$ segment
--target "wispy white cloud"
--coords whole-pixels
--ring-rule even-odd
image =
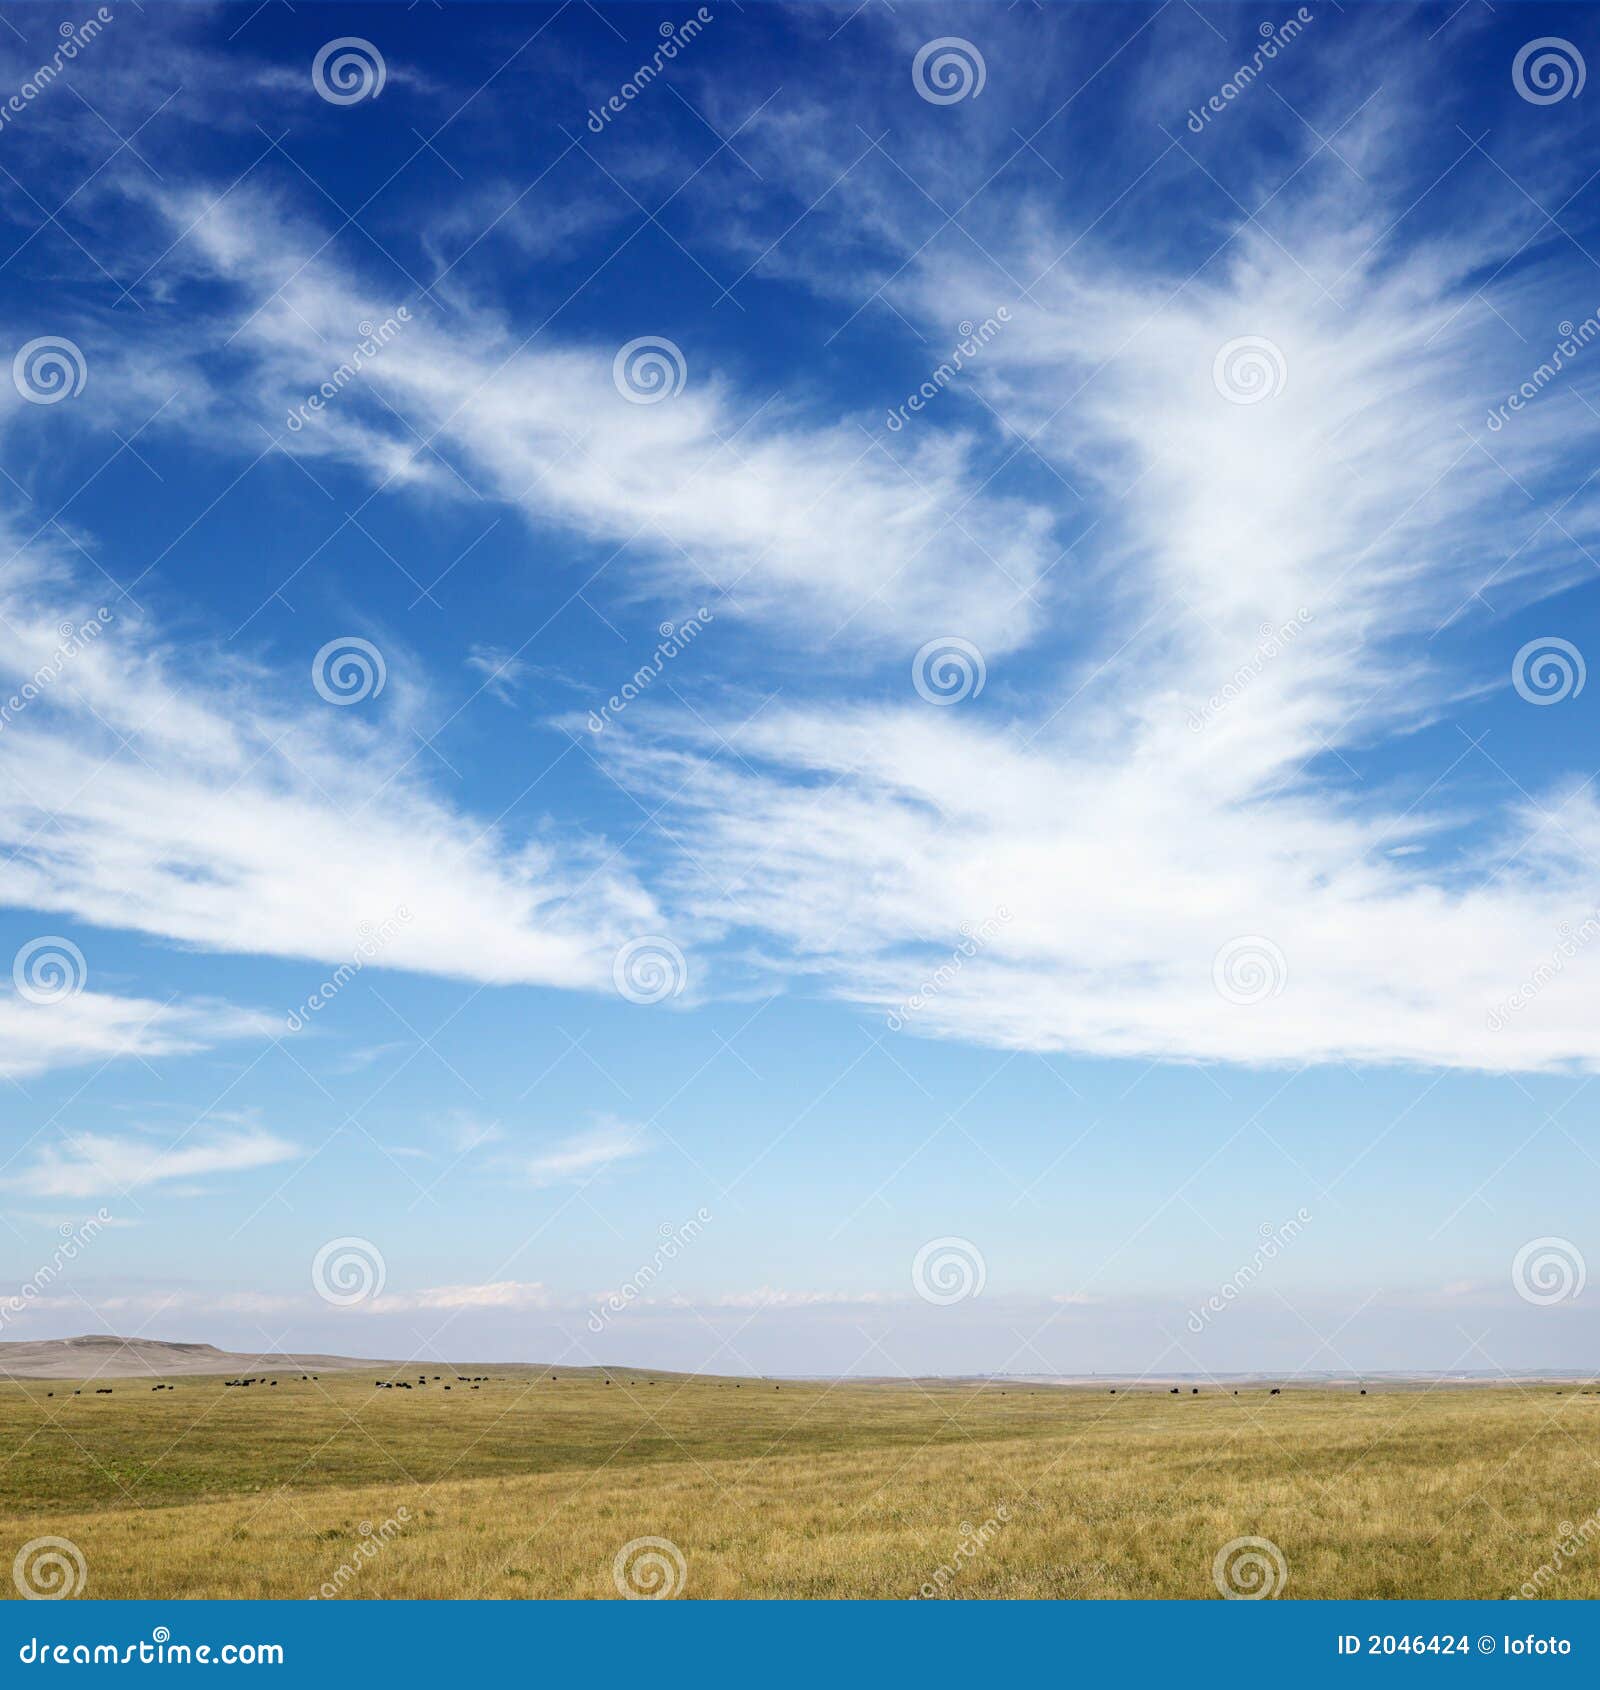
[[[385,931],[371,964],[499,983],[530,981],[580,987],[606,984],[611,953],[628,933],[659,919],[653,901],[603,847],[574,830],[561,839],[518,839],[437,799],[424,785],[407,725],[416,695],[399,676],[396,715],[365,722],[323,700],[312,684],[310,651],[302,676],[275,678],[220,652],[178,651],[126,606],[93,643],[69,660],[59,680],[0,732],[0,848],[10,853],[0,899],[102,927],[129,929],[203,948],[307,959],[335,967],[356,955],[367,930]],[[61,624],[94,618],[93,605],[60,564],[14,560],[0,596],[0,683],[18,683],[59,648]],[[47,1038],[64,1042],[108,1002],[79,1000],[76,1018],[57,1021]],[[131,1025],[142,1011],[134,1004],[119,1019]]]
[[[251,356],[264,422],[282,431],[283,449],[358,463],[386,486],[428,485],[445,492],[490,494],[519,506],[531,522],[625,551],[635,578],[675,597],[715,598],[720,612],[775,620],[812,647],[892,635],[913,650],[954,617],[998,651],[1024,640],[1037,621],[1035,590],[1054,555],[1050,512],[987,488],[971,436],[953,430],[889,445],[836,415],[813,419],[747,394],[709,346],[673,348],[668,357],[687,376],[668,402],[633,404],[620,395],[613,365],[621,345],[516,339],[491,312],[462,301],[446,329],[421,308],[312,421],[289,433],[282,419],[337,366],[358,321],[382,321],[397,308],[336,263],[323,231],[246,188],[215,204],[204,193],[158,193],[153,202],[185,236],[180,258],[213,279],[248,287],[252,308],[233,344]],[[264,277],[278,290],[258,305]],[[191,367],[184,387],[205,388]]]
[[[78,1198],[95,1197],[214,1175],[247,1171],[290,1160],[302,1154],[297,1145],[259,1127],[200,1133],[166,1145],[141,1137],[95,1133],[63,1134],[61,1142],[44,1144],[32,1164],[4,1178],[4,1183],[40,1196]]]
[[[275,1024],[264,1014],[214,1003],[152,1000],[91,990],[57,1000],[38,1004],[9,991],[0,994],[0,1077],[23,1078],[55,1068],[102,1062],[125,1057],[155,1058],[192,1053],[230,1039],[270,1036]]]
[[[1488,1017],[1595,908],[1588,859],[1600,832],[1600,807],[1576,781],[1526,792],[1464,738],[1395,795],[1365,792],[1339,760],[1437,719],[1464,693],[1510,685],[1511,645],[1489,675],[1460,675],[1432,656],[1428,638],[1489,581],[1505,609],[1574,580],[1596,527],[1595,501],[1575,469],[1559,526],[1529,502],[1543,456],[1597,427],[1572,407],[1486,441],[1481,422],[1507,359],[1506,334],[1450,242],[1384,243],[1381,225],[1331,166],[1309,168],[1272,236],[1242,228],[1225,257],[1183,285],[1088,248],[1050,266],[972,377],[999,414],[1099,500],[1096,542],[1077,563],[1076,589],[1099,613],[1065,634],[1042,678],[1007,689],[1005,709],[881,703],[773,706],[752,722],[683,723],[678,743],[619,733],[604,746],[620,774],[674,805],[695,845],[680,891],[704,915],[776,934],[794,966],[880,1014],[916,998],[909,1031],[1020,1048],[1243,1062],[1372,1061],[1523,1070],[1599,1061],[1600,946],[1578,947],[1530,1006],[1488,1029]],[[1442,867],[1428,852],[1393,853],[1463,819],[1447,777],[1463,759],[1495,778],[1500,806],[1475,805],[1476,843]],[[974,286],[963,266],[931,263],[902,290],[906,309],[947,309]],[[1238,404],[1218,354],[1252,336],[1272,396]],[[940,969],[999,905],[1009,917],[976,952]],[[1261,958],[1263,979],[1232,978],[1239,956]],[[989,662],[990,698],[1007,683],[1004,662]]]
[[[528,663],[507,650],[486,645],[473,645],[467,658],[467,666],[482,676],[482,687],[503,703],[511,703],[517,690],[524,682],[529,671]]]
[[[543,1186],[591,1178],[612,1164],[647,1153],[652,1147],[651,1139],[643,1127],[608,1120],[554,1142],[519,1163],[523,1174],[536,1185]]]
[[[360,1306],[372,1313],[440,1311],[489,1310],[515,1311],[551,1308],[556,1301],[540,1283],[507,1280],[480,1284],[465,1284],[434,1287],[407,1294],[386,1294]]]

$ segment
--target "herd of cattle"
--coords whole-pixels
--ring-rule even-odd
[[[467,1385],[473,1390],[480,1389],[481,1382],[488,1382],[490,1376],[456,1376],[453,1380],[454,1385]],[[409,1390],[413,1388],[412,1382],[374,1380],[374,1388]],[[416,1382],[416,1388],[425,1388],[429,1382],[427,1375],[419,1375]],[[441,1382],[442,1375],[433,1375],[433,1383]],[[443,1388],[446,1392],[452,1389],[452,1383],[444,1383]]]

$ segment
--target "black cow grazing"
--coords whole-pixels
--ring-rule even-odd
[[[1368,1394],[1366,1389],[1361,1389],[1359,1393],[1361,1396],[1365,1396]]]
[[[471,1388],[474,1390],[478,1390],[481,1389],[481,1385],[473,1384]]]
[[[53,1392],[47,1392],[47,1397],[53,1397]]]
[[[270,1381],[270,1385],[275,1388],[279,1382],[276,1380]]]
[[[452,1387],[447,1384],[442,1388],[446,1391],[450,1391]]]
[[[1192,1388],[1192,1394],[1199,1394],[1198,1388]]]
[[[1271,1388],[1269,1394],[1273,1396],[1280,1394],[1280,1388]]]
[[[1110,1388],[1109,1394],[1117,1394],[1116,1388]]]
[[[1180,1391],[1178,1387],[1171,1387],[1169,1393],[1170,1394],[1180,1394]]]
[[[1235,1389],[1232,1394],[1236,1396],[1239,1394],[1237,1390],[1238,1389]]]

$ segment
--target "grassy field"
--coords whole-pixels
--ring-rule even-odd
[[[1278,1553],[1235,1551],[1222,1577],[1300,1597],[1508,1597],[1546,1566],[1541,1595],[1600,1598],[1600,1521],[1571,1541],[1600,1506],[1600,1394],[1551,1387],[1379,1392],[1204,1390],[1201,1395],[905,1384],[840,1386],[622,1375],[561,1376],[489,1366],[482,1388],[375,1390],[373,1374],[279,1375],[278,1387],[224,1388],[221,1380],[114,1381],[111,1396],[57,1381],[0,1384],[0,1549],[8,1559],[39,1536],[68,1538],[88,1570],[81,1595],[104,1597],[618,1597],[620,1584],[688,1597],[1218,1597],[1214,1558],[1236,1539],[1266,1538]]]

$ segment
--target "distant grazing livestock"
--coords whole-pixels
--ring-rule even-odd
[[[1180,1394],[1180,1391],[1178,1387],[1171,1387],[1169,1393],[1170,1394]]]
[[[1280,1394],[1280,1388],[1271,1388],[1269,1394],[1273,1396]]]
[[[1198,1388],[1192,1388],[1192,1394],[1199,1394]]]
[[[1116,1388],[1110,1388],[1109,1394],[1117,1394]]]

